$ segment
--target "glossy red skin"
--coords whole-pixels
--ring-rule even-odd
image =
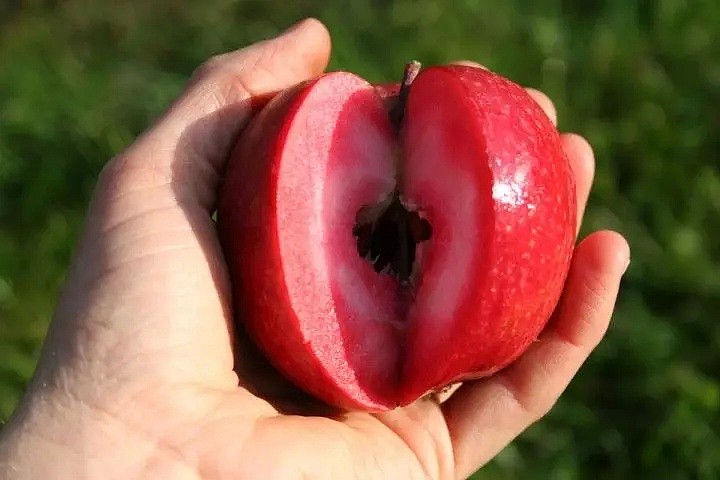
[[[416,83],[411,91],[406,114],[405,136],[412,135],[413,124],[428,110],[426,106],[453,94],[464,99],[466,129],[458,128],[448,141],[458,144],[474,141],[484,146],[488,157],[479,159],[473,173],[475,185],[493,194],[483,201],[476,220],[480,224],[474,258],[464,260],[471,263],[474,285],[464,291],[454,314],[455,322],[433,330],[424,328],[434,322],[424,311],[411,311],[400,403],[408,403],[428,390],[454,382],[487,376],[512,363],[536,338],[545,325],[559,298],[570,263],[576,231],[576,203],[574,178],[557,131],[541,109],[520,86],[482,69],[451,66],[425,71],[424,83]],[[406,187],[406,194],[414,204],[433,205],[431,184],[415,186],[412,191]],[[425,212],[436,233],[445,213],[429,208]],[[428,266],[441,250],[430,247],[424,260],[426,276],[434,277]],[[417,293],[418,299],[424,296],[423,284]],[[411,171],[414,165],[406,160],[406,168]],[[406,149],[415,143],[405,139]],[[412,154],[406,150],[406,159]]]
[[[308,343],[312,343],[290,301],[279,243],[277,189],[282,152],[292,121],[317,80],[283,93],[262,111],[238,144],[230,162],[220,200],[218,224],[233,283],[235,312],[273,363],[301,387],[330,404],[346,408],[378,411],[409,403],[425,393],[460,380],[488,375],[508,365],[528,347],[541,331],[558,300],[569,265],[576,228],[576,206],[573,176],[554,127],[523,89],[500,77],[480,69],[454,66],[423,70],[411,90],[401,139],[405,150],[404,202],[419,206],[433,226],[433,236],[418,252],[419,274],[413,302],[396,337],[398,362],[385,366],[389,374],[364,374],[362,365],[343,358],[318,358]],[[478,195],[463,220],[474,233],[463,240],[467,254],[450,262],[444,259],[452,223],[448,212],[459,209],[446,207],[455,200],[433,187],[433,175],[442,179],[444,168],[458,168]],[[434,156],[426,163],[438,172],[413,176],[414,165],[424,157],[422,125],[442,121],[448,137],[432,147],[449,154],[436,161]],[[435,285],[448,269],[464,270],[466,279],[447,302],[434,298],[432,292],[443,288]],[[359,345],[358,326],[340,331],[344,349]],[[329,324],[349,322],[341,307],[326,319]],[[358,371],[360,386],[354,385],[336,371]],[[377,100],[396,93],[396,85],[383,86]],[[469,153],[453,155],[457,145],[465,145]]]

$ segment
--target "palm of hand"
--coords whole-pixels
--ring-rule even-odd
[[[518,363],[491,379],[463,386],[443,404],[425,398],[408,407],[379,415],[353,413],[330,416],[309,416],[318,406],[277,375],[246,340],[232,331],[228,278],[210,214],[222,166],[235,136],[251,114],[250,98],[276,91],[321,72],[330,50],[326,31],[312,20],[277,38],[213,60],[198,72],[183,95],[153,128],[105,168],[89,213],[87,227],[47,339],[41,362],[26,400],[8,429],[0,455],[19,457],[38,445],[59,453],[51,471],[65,473],[62,478],[292,478],[365,479],[464,478],[498,452],[519,433],[548,410],[605,331],[627,256],[627,247],[619,236],[607,232],[594,235],[579,245],[564,297],[547,332]],[[583,209],[592,176],[592,152],[581,138],[568,134],[563,140],[578,178],[578,197]],[[24,470],[35,478],[45,478],[42,461]],[[553,117],[552,104],[538,92],[531,92]]]
[[[103,426],[104,435],[85,433],[87,442],[98,446],[108,443],[125,445],[125,451],[108,450],[114,458],[122,458],[124,478],[303,478],[301,473],[310,478],[389,478],[385,465],[392,465],[394,478],[451,478],[452,455],[448,430],[438,404],[428,401],[384,415],[349,414],[333,419],[317,416],[286,415],[239,384],[249,382],[284,410],[312,411],[320,407],[273,371],[243,335],[234,349],[228,298],[228,282],[212,221],[204,208],[174,207],[181,193],[163,178],[165,174],[155,168],[130,168],[125,158],[104,173],[100,196],[95,201],[97,225],[90,224],[86,238],[103,238],[103,242],[90,241],[77,260],[77,273],[72,277],[48,341],[50,353],[64,369],[71,365],[71,386],[57,384],[62,373],[51,367],[39,373],[38,380],[54,388],[69,390],[87,407],[84,416]],[[146,166],[166,162],[161,156],[142,160]],[[91,318],[79,320],[76,314],[90,310]],[[105,457],[96,468],[106,471],[109,460]],[[88,359],[104,359],[93,366],[87,363]],[[94,472],[95,465],[85,464],[83,468]],[[78,320],[87,326],[79,330]]]

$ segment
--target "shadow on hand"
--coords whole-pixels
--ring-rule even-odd
[[[252,340],[240,321],[236,320],[235,327],[235,365],[235,370],[240,379],[242,386],[257,396],[262,398],[269,402],[279,411],[284,414],[311,416],[323,416],[337,418],[344,412],[318,400],[298,387],[279,372],[267,359]]]
[[[337,417],[343,412],[314,398],[287,379],[270,363],[252,340],[242,323],[241,312],[232,306],[231,281],[212,215],[206,208],[199,208],[196,203],[182,202],[187,194],[187,178],[210,169],[206,168],[199,169],[194,162],[203,161],[196,156],[189,157],[182,153],[189,151],[181,145],[200,145],[209,149],[223,149],[221,166],[215,168],[220,178],[215,173],[207,182],[211,185],[213,202],[216,202],[226,162],[232,152],[232,148],[252,116],[264,107],[274,94],[261,97],[256,97],[245,102],[221,109],[198,120],[184,131],[180,138],[172,173],[173,177],[172,184],[180,204],[194,232],[207,261],[214,283],[225,309],[229,334],[234,343],[235,370],[240,380],[240,387],[267,401],[283,414]],[[223,143],[223,138],[215,138],[216,132],[224,130],[226,125],[229,145],[207,145],[211,142]],[[248,107],[252,113],[247,115]],[[217,206],[212,205],[213,212]]]

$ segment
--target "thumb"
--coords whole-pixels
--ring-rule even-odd
[[[149,130],[129,148],[108,163],[101,174],[46,342],[43,365],[52,373],[58,368],[81,372],[81,383],[92,377],[90,385],[105,374],[87,373],[89,364],[105,373],[111,358],[131,372],[136,360],[124,362],[121,358],[146,360],[159,352],[183,352],[171,361],[154,369],[185,375],[184,382],[221,378],[224,382],[232,368],[229,336],[231,320],[228,310],[229,291],[222,256],[210,214],[220,173],[236,136],[250,118],[253,97],[278,91],[322,72],[329,57],[329,35],[317,20],[305,20],[276,38],[212,59],[199,68],[182,94]]]
[[[236,51],[212,57],[196,70],[184,91],[159,120],[126,151],[107,165],[101,177],[111,196],[123,195],[126,188],[133,190],[165,184],[173,184],[182,201],[198,202],[208,210],[213,206],[217,181],[235,139],[250,119],[254,104],[257,100],[322,73],[327,64],[330,51],[330,39],[327,30],[322,23],[314,19],[307,19],[296,24],[278,36]]]

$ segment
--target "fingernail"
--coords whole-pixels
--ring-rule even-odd
[[[623,276],[626,273],[629,267],[631,262],[630,258],[628,258],[626,265],[624,268],[623,272]]]

